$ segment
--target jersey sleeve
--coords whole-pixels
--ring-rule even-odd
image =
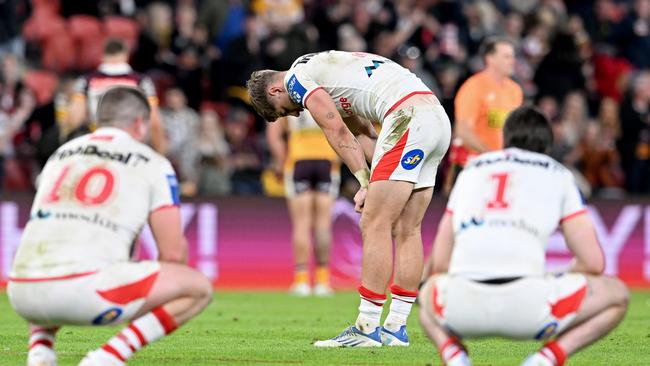
[[[303,67],[289,70],[285,79],[287,91],[292,101],[304,107],[307,100],[312,93],[321,88],[305,70]]]
[[[575,182],[573,175],[569,171],[565,171],[565,175],[564,194],[561,211],[561,216],[560,223],[561,223],[573,217],[586,213],[586,210],[582,196]]]
[[[478,83],[474,79],[470,79],[462,85],[457,94],[454,101],[455,109],[455,117],[456,121],[463,121],[467,123],[471,126],[475,126],[480,114],[480,92]]]
[[[156,171],[150,173],[151,183],[150,212],[169,207],[180,205],[179,185],[176,174],[171,164],[166,159],[162,159],[157,165]]]

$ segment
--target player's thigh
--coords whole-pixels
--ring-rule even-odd
[[[603,276],[585,276],[587,284],[587,290],[575,317],[571,323],[571,326],[579,324],[603,311],[608,308],[614,305],[626,306],[629,299],[629,292],[626,286],[618,278]]]
[[[164,262],[160,262],[160,269],[157,277],[144,303],[139,310],[136,317],[152,310],[173,300],[181,298],[203,298],[212,295],[212,285],[210,281],[206,276],[194,269],[186,265]]]
[[[426,153],[415,184],[416,189],[428,187],[434,187],[436,179],[438,168],[449,147],[451,139],[451,129],[449,120],[444,110],[441,106],[428,106],[426,107],[421,107],[412,123],[415,129],[421,131],[428,131],[419,135],[417,143]]]
[[[287,204],[294,229],[303,230],[309,230],[312,226],[314,214],[314,208],[315,192],[311,190],[307,190],[296,194],[292,197],[287,198]]]
[[[413,191],[404,209],[398,219],[393,232],[395,237],[398,238],[414,234],[419,234],[422,220],[432,198],[433,187],[415,190]]]
[[[393,225],[395,224],[411,196],[413,189],[413,183],[405,181],[382,180],[370,183],[366,196],[361,218],[361,226],[362,230],[371,229],[377,229],[377,226],[386,226],[384,229],[392,230]]]

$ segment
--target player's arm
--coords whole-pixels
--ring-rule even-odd
[[[361,118],[357,116],[343,118],[346,125],[359,142],[364,152],[367,161],[371,161],[375,150],[377,138],[378,138],[376,130],[370,121]]]
[[[287,154],[287,147],[284,136],[287,129],[288,120],[287,117],[281,117],[276,120],[276,122],[267,124],[266,132],[266,136],[273,162],[273,169],[278,173],[282,171]]]
[[[434,241],[431,255],[429,260],[425,265],[423,273],[422,280],[426,280],[430,276],[434,274],[445,273],[448,271],[450,261],[454,243],[452,220],[452,214],[448,211],[444,213],[438,226],[437,233]]]
[[[585,212],[565,220],[561,224],[561,229],[568,247],[574,256],[573,260],[568,271],[571,272],[577,272],[595,275],[600,275],[604,271],[605,265],[604,257],[591,220]]]
[[[151,108],[150,123],[150,142],[155,151],[164,156],[167,151],[167,139],[159,108],[159,100],[157,96],[155,86],[152,80],[148,77],[145,77],[140,81],[139,86],[144,92]]]
[[[480,113],[480,103],[481,97],[480,92],[469,80],[460,88],[454,101],[456,121],[455,126],[455,132],[456,136],[462,139],[464,145],[469,148],[477,151],[481,153],[487,151],[487,147],[480,139],[474,131],[475,124],[477,123]]]
[[[314,119],[323,131],[329,143],[336,152],[361,183],[361,189],[366,188],[369,183],[370,173],[362,147],[359,142],[348,128],[339,114],[329,94],[321,88],[312,93],[305,103],[305,107],[309,110]]]
[[[152,212],[149,217],[149,224],[158,248],[159,254],[158,261],[185,264],[187,263],[187,242],[182,232],[180,209],[178,206],[166,206]]]

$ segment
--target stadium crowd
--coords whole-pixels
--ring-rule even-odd
[[[32,191],[36,176],[50,154],[71,136],[65,124],[76,78],[95,69],[101,60],[105,39],[122,38],[131,50],[130,65],[153,80],[160,100],[162,121],[168,138],[167,154],[180,175],[183,195],[263,194],[271,164],[264,132],[266,123],[256,115],[249,104],[245,84],[252,71],[263,68],[286,70],[299,55],[332,49],[375,53],[395,60],[418,75],[437,94],[453,122],[453,99],[462,82],[482,67],[478,49],[483,38],[493,35],[508,35],[517,45],[517,63],[513,77],[523,88],[526,101],[536,104],[553,123],[555,141],[552,156],[574,171],[584,195],[621,197],[626,193],[650,193],[650,0],[467,0],[463,1],[443,0],[249,0],[104,0],[95,2],[64,0],[7,0],[0,3],[0,176],[2,191]],[[350,173],[342,185],[355,185]]]

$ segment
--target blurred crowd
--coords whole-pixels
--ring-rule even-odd
[[[251,109],[244,84],[252,71],[264,68],[284,70],[300,55],[331,49],[371,52],[393,59],[416,73],[440,98],[453,122],[453,99],[460,84],[483,66],[477,51],[484,37],[505,34],[517,44],[517,65],[513,78],[522,86],[527,102],[535,104],[551,119],[556,138],[552,156],[574,170],[584,194],[617,197],[627,193],[650,193],[650,0],[467,0],[463,1],[443,0],[179,0],[175,1],[119,0],[82,1],[66,0],[7,0],[0,2],[0,176],[3,191],[33,190],[33,181],[49,155],[68,138],[64,126],[75,78],[98,67],[104,42],[109,37],[123,38],[131,49],[130,65],[153,80],[161,103],[161,116],[169,142],[167,155],[176,167],[187,195],[263,194],[270,157],[264,136],[265,123]]]

